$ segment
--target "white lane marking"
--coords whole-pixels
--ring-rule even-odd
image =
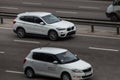
[[[60,13],[71,14],[78,14],[78,12],[66,11],[57,11],[55,12]]]
[[[3,29],[12,30],[12,28],[0,27],[0,29]]]
[[[118,52],[120,50],[112,49],[103,48],[91,47],[87,48],[89,49],[98,50],[109,51],[113,51]]]
[[[38,44],[41,43],[36,41],[32,41],[22,40],[13,40],[16,42],[28,43]]]
[[[99,38],[112,39],[116,39],[120,40],[120,38],[118,37],[113,37],[103,36],[97,35],[93,35],[81,34],[77,34],[75,35],[81,36],[92,37]]]
[[[78,6],[78,8],[87,9],[94,9],[98,10],[102,8],[97,7],[85,6]]]
[[[38,3],[30,2],[23,2],[23,4],[34,5],[42,5],[42,3]]]
[[[5,54],[5,52],[1,51],[0,50],[0,54]]]
[[[2,9],[19,9],[14,7],[10,7],[4,6],[6,7],[2,6],[4,7],[0,7]]]
[[[110,4],[112,2],[110,1],[98,1],[86,0],[66,0],[64,1],[69,1],[80,2],[93,3],[98,3],[98,4],[102,3],[106,3]]]
[[[4,72],[11,73],[20,74],[24,74],[24,72],[17,71],[7,70]]]

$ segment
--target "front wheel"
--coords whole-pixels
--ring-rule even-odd
[[[111,21],[118,21],[118,16],[116,14],[112,14],[110,18],[111,18]]]
[[[70,75],[67,73],[63,73],[61,77],[61,80],[72,80]]]
[[[53,31],[50,31],[48,35],[49,39],[54,41],[58,39],[58,35],[57,32]]]

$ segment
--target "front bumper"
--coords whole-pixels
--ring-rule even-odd
[[[76,34],[76,33],[75,29],[74,31],[64,32],[59,33],[59,37],[64,38],[64,37],[68,37]]]
[[[91,78],[93,75],[93,69],[92,71],[84,73],[74,73],[70,76],[72,76],[72,80],[76,80],[87,79]]]

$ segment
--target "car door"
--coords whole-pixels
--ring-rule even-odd
[[[32,33],[33,31],[33,16],[21,16],[20,19],[22,21],[20,26],[21,26],[25,29],[26,33]]]
[[[35,17],[34,15],[34,22],[33,27],[34,25],[33,29],[34,27],[34,33],[37,34],[47,35],[48,30],[49,30],[47,26],[43,20],[42,21],[39,17]]]
[[[44,62],[45,64],[44,59],[44,54],[42,53],[34,52],[32,57],[33,58],[32,65],[32,66],[35,71],[35,73],[44,75],[45,73],[45,68],[46,70],[45,66]]]
[[[55,77],[59,77],[59,76],[61,69],[58,64],[53,64],[53,61],[57,61],[57,60],[54,55],[49,54],[45,54],[45,61],[44,66],[45,64],[44,68],[45,66],[45,74],[49,76]]]

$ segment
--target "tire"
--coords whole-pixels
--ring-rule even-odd
[[[53,31],[50,31],[48,35],[49,39],[53,41],[57,40],[58,39],[58,35],[57,32]]]
[[[115,14],[111,14],[110,19],[111,17],[111,21],[118,21],[118,16]]]
[[[72,80],[70,75],[67,73],[63,73],[61,77],[61,80]]]
[[[35,75],[34,71],[32,70],[34,69],[28,68],[25,70],[25,75],[29,78],[33,78]]]
[[[17,36],[20,38],[24,38],[26,34],[24,29],[20,28],[18,28],[17,31]]]

